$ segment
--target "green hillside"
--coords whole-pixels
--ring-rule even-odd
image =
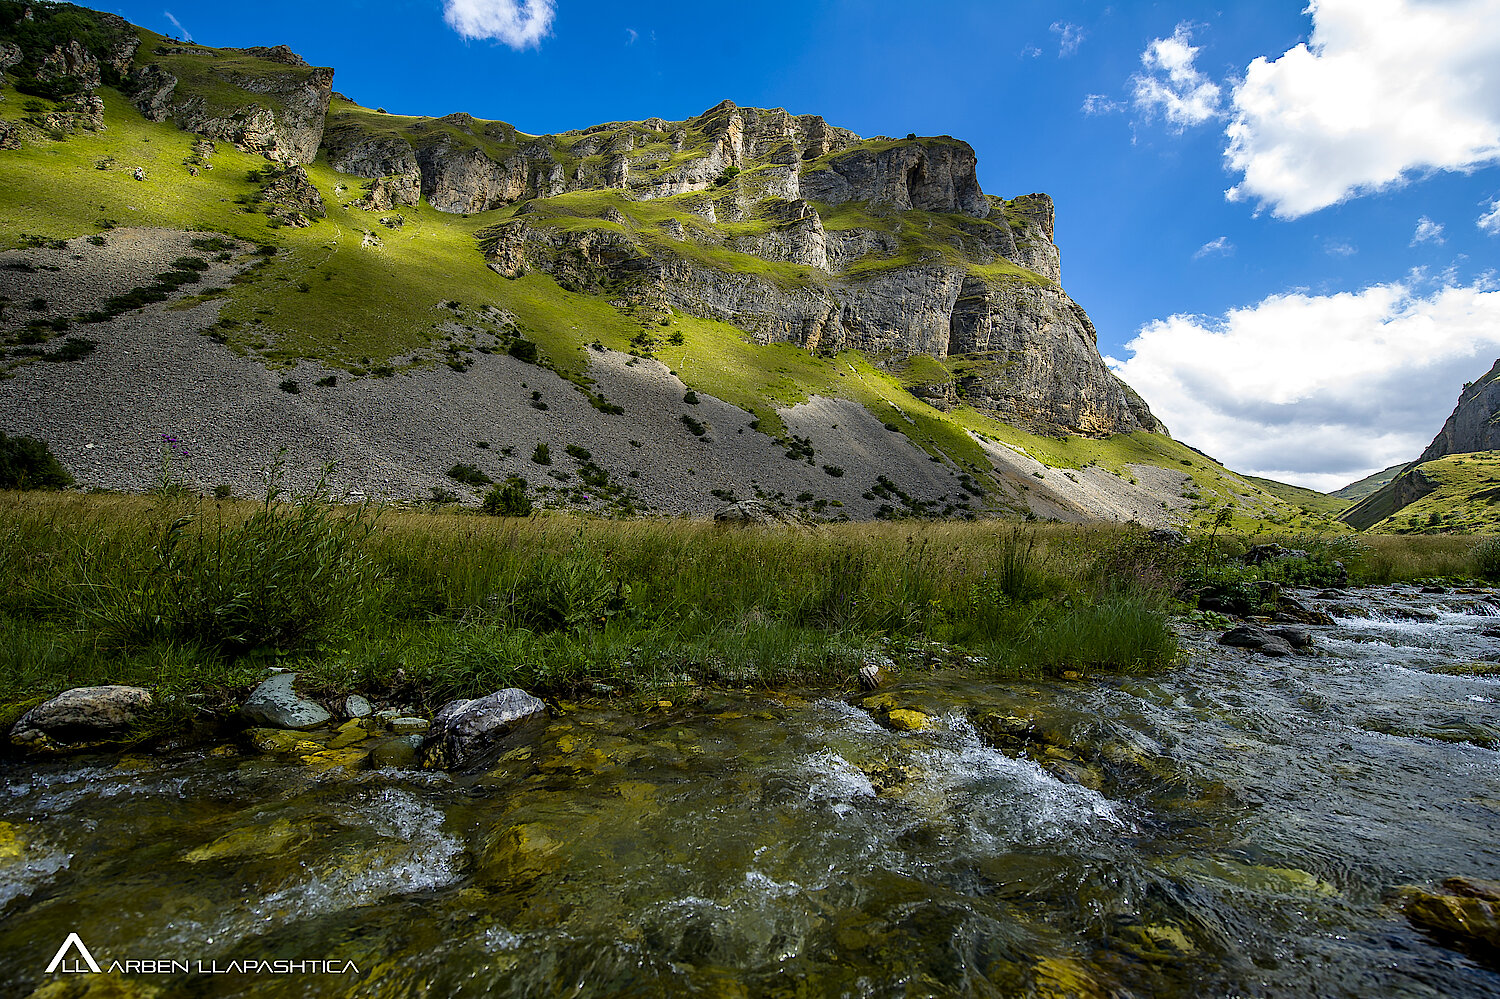
[[[1358,502],[1376,491],[1396,477],[1409,463],[1394,465],[1349,484],[1326,495],[1352,502]]]
[[[1384,490],[1368,497],[1364,504],[1376,499],[1385,501],[1359,512],[1372,533],[1500,533],[1500,452],[1491,451],[1447,456],[1415,465]],[[1400,483],[1408,477],[1421,480],[1421,485],[1402,490]]]

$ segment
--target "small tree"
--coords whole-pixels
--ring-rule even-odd
[[[538,443],[534,451],[532,458],[533,463],[540,465],[550,465],[552,462],[550,456],[550,452],[547,444],[543,443]]]

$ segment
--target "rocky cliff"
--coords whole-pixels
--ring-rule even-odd
[[[0,71],[7,71],[22,92],[59,101],[98,100],[94,92],[106,85],[122,91],[142,114],[155,121],[171,120],[184,129],[289,163],[309,163],[317,156],[332,88],[333,70],[310,66],[284,46],[224,49],[174,41],[132,25],[116,16],[69,5],[0,1]]]
[[[1104,366],[1089,317],[1063,290],[1051,199],[1041,193],[1003,200],[980,189],[974,149],[953,137],[864,138],[817,116],[741,107],[728,100],[686,121],[613,122],[542,137],[460,113],[435,118],[393,116],[333,95],[331,69],[312,67],[285,47],[222,50],[171,40],[81,7],[0,0],[0,63],[27,91],[54,97],[67,126],[103,124],[99,88],[112,85],[146,116],[281,162],[282,170],[254,200],[283,225],[308,226],[325,211],[301,167],[323,154],[333,169],[364,181],[357,208],[384,212],[422,203],[447,214],[489,214],[476,246],[492,270],[509,278],[544,271],[569,291],[600,295],[640,319],[640,348],[649,352],[655,325],[679,311],[732,324],[758,343],[792,343],[823,355],[859,350],[940,410],[967,405],[1032,431],[1100,436],[1137,430],[1165,432],[1145,403]],[[918,356],[940,362],[914,368]]]
[[[854,348],[896,366],[912,355],[985,360],[961,379],[952,375],[916,389],[938,405],[968,403],[1033,430],[1101,435],[1134,430],[1165,431],[1143,402],[1103,365],[1089,317],[1062,290],[1051,199],[1039,193],[1005,201],[981,191],[973,148],[951,136],[866,139],[814,117],[737,106],[727,101],[690,120],[606,124],[558,135],[528,136],[509,125],[456,114],[434,119],[394,117],[335,100],[324,144],[334,168],[368,179],[366,204],[377,209],[425,200],[443,212],[506,211],[503,220],[480,231],[481,246],[494,271],[510,277],[541,270],[575,291],[611,294],[647,316],[677,309],[736,325],[760,343],[790,342],[824,354]]]
[[[1418,459],[1422,462],[1453,454],[1500,450],[1500,360],[1497,360],[1490,370],[1478,380],[1465,386],[1461,393],[1455,409],[1437,435]]]

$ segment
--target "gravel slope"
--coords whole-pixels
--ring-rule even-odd
[[[637,507],[666,513],[707,514],[724,505],[724,497],[777,496],[796,509],[824,500],[823,516],[872,517],[890,498],[864,498],[881,474],[912,496],[944,505],[966,499],[948,462],[933,462],[926,453],[852,401],[817,398],[782,411],[790,432],[813,441],[813,461],[786,458],[784,445],[750,428],[752,414],[701,393],[697,405],[684,402],[686,387],[660,363],[610,351],[593,351],[590,368],[599,392],[625,409],[624,415],[600,413],[572,385],[548,371],[500,354],[475,354],[466,373],[441,365],[359,380],[305,361],[292,370],[269,370],[255,358],[237,356],[200,332],[216,321],[219,304],[213,301],[174,310],[167,303],[67,332],[99,341],[95,351],[79,362],[23,364],[0,384],[0,430],[44,438],[83,485],[141,492],[162,482],[165,434],[177,438],[184,453],[172,452],[164,474],[206,492],[226,483],[239,495],[261,495],[264,471],[284,448],[291,482],[305,486],[330,462],[334,489],[382,499],[420,500],[443,488],[473,504],[482,491],[458,484],[444,473],[457,462],[473,464],[495,480],[519,473],[555,505],[601,506],[597,490],[581,486],[566,444],[581,445],[616,482],[634,492]],[[105,297],[148,282],[177,256],[194,254],[188,233],[115,229],[100,248],[75,239],[65,248],[0,253],[0,293],[12,299],[0,328],[13,335],[32,318],[74,315],[96,308]],[[1004,448],[986,447],[1012,483],[1016,505],[1063,519],[1167,519],[1159,501],[1180,491],[1180,474],[1141,468],[1139,488],[1096,468],[1083,470],[1073,482],[1048,469],[1044,488],[1030,474],[1041,466]],[[227,282],[233,266],[216,262],[199,288]],[[553,464],[547,468],[531,461],[537,443],[549,444]],[[19,259],[41,269],[28,272],[4,269]],[[683,420],[685,414],[708,428],[697,437]],[[46,297],[46,309],[30,311],[19,303]],[[288,377],[302,386],[297,395],[277,387]],[[332,388],[314,385],[329,373],[339,377]],[[824,465],[845,469],[841,478],[824,471]]]

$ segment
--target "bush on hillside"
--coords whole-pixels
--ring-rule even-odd
[[[8,437],[0,431],[0,488],[21,490],[65,488],[74,484],[74,477],[54,456],[45,442],[26,436]]]

